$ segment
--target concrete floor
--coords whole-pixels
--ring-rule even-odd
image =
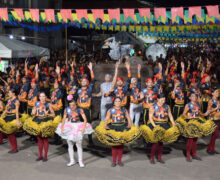
[[[84,168],[80,168],[77,164],[71,167],[66,167],[66,163],[68,162],[68,156],[66,147],[62,146],[57,146],[51,145],[49,149],[48,162],[36,162],[38,149],[37,148],[37,144],[33,144],[27,141],[28,136],[18,138],[19,153],[15,154],[8,154],[9,144],[7,143],[0,145],[0,180],[40,180],[85,180],[101,179],[104,180],[150,180],[220,180],[220,155],[210,156],[206,153],[206,145],[210,139],[208,138],[200,140],[198,154],[204,161],[194,161],[190,163],[186,162],[185,158],[183,155],[184,144],[174,144],[165,147],[163,158],[166,162],[166,164],[162,164],[156,163],[155,165],[151,165],[146,154],[146,149],[137,145],[133,144],[125,148],[125,152],[123,157],[124,167],[111,167],[111,153],[110,148],[105,147],[97,142],[95,148],[87,148],[87,139],[84,140],[84,162],[87,166]],[[218,138],[216,150],[220,150],[220,140]]]

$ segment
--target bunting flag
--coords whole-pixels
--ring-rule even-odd
[[[219,10],[217,5],[215,6],[206,6],[208,14],[209,17],[214,16],[212,17],[219,18]]]
[[[189,7],[189,18],[190,18],[194,15],[195,15],[200,18],[201,18],[201,6],[196,6],[198,7]]]
[[[179,7],[177,8],[171,8],[171,12],[172,20],[173,22],[176,18],[178,16],[183,19],[184,17],[184,12],[183,7]]]
[[[46,22],[47,21],[46,18],[46,13],[44,12],[40,12],[40,16],[39,17],[41,21],[42,22]],[[51,22],[50,20],[49,22]]]
[[[89,13],[88,16],[88,21],[89,21],[95,24],[95,20],[93,16],[93,14]]]
[[[60,12],[58,12],[57,15],[58,22],[62,22],[63,20],[62,16]]]
[[[112,26],[115,28],[116,25],[125,26],[127,27],[119,28],[123,30],[123,31],[133,29],[128,27],[134,25],[136,31],[136,25],[143,26],[142,30],[145,29],[144,26],[169,25],[179,26],[184,25],[204,25],[207,23],[220,24],[219,6],[206,6],[206,9],[199,6],[197,7],[190,7],[184,10],[184,7],[174,7],[170,9],[162,8],[155,8],[153,12],[148,8],[144,8],[134,9],[109,9],[105,14],[103,9],[92,9],[89,14],[87,9],[77,9],[73,11],[72,9],[61,9],[55,12],[55,9],[46,9],[43,11],[39,12],[39,9],[31,9],[27,10],[21,9],[13,9],[8,12],[8,8],[0,8],[0,20],[4,21],[19,22],[58,23],[64,23],[66,24],[70,23],[75,26],[79,28],[96,28],[97,25],[99,29],[108,29]]]
[[[125,20],[129,17],[133,19],[134,19],[134,9],[123,9],[124,14],[124,18]]]
[[[61,8],[60,13],[64,22],[67,23],[69,18],[70,21],[72,21],[72,14],[71,9],[62,9]]]
[[[154,9],[155,17],[157,20],[160,16],[165,19],[166,19],[166,8],[156,8]]]
[[[65,24],[52,25],[42,26],[36,25],[38,26],[33,26],[22,23],[16,22],[2,22],[5,24],[12,26],[21,26],[21,27],[30,29],[30,30],[43,32],[58,31],[62,29],[60,28],[70,27],[70,26],[74,28],[87,28],[99,30],[121,31],[131,31],[135,32],[139,35],[146,36],[150,36],[151,38],[155,38],[159,40],[173,40],[177,41],[180,40],[201,41],[206,41],[207,39],[220,40],[220,26],[218,25],[204,25],[200,26],[196,25],[185,26],[187,25],[180,26],[176,25],[172,26],[159,26],[161,25],[153,26],[131,25],[132,26],[123,25],[109,26],[107,27],[105,23],[101,26],[96,24],[86,23],[82,24],[78,23],[71,25],[71,23]],[[9,21],[11,19],[10,15],[9,17]]]
[[[77,18],[80,23],[81,21],[81,19],[84,18],[87,20],[88,20],[87,10],[83,9],[76,9]]]
[[[29,21],[30,23],[32,19],[32,17],[30,11],[25,11],[24,14],[25,20]]]
[[[77,14],[76,13],[72,13],[72,19],[73,21],[77,21]]]
[[[55,23],[55,18],[54,9],[45,9],[46,21],[50,21],[49,22],[51,21]]]
[[[138,9],[140,17],[146,16],[149,20],[150,18],[150,8],[140,8]]]
[[[6,21],[8,21],[8,9],[6,8],[0,8],[0,19]]]
[[[103,22],[105,23],[106,22],[110,22],[109,15],[108,14],[104,14],[104,17]]]
[[[14,10],[16,13],[20,22],[22,20],[24,19],[23,9],[17,8],[14,9]]]
[[[102,20],[104,20],[104,10],[102,9],[92,9],[93,16],[94,20],[98,19],[99,18]]]
[[[112,19],[116,19],[117,22],[120,22],[120,9],[118,8],[116,9],[108,9],[108,12],[110,21],[112,21]]]
[[[185,10],[187,11],[184,11],[184,23],[187,24],[192,23],[192,18],[193,17],[189,18],[189,10]]]
[[[29,9],[32,17],[32,20],[35,22],[39,22],[39,9]]]
[[[207,14],[206,16],[206,23],[211,23],[209,22],[214,23],[215,21],[215,17],[211,16],[210,18]]]

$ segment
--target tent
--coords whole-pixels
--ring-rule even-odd
[[[45,56],[49,57],[50,55],[50,53],[48,49],[35,45],[21,41],[14,39],[10,39],[6,36],[0,36],[0,57],[3,58],[17,58],[36,57],[40,57]]]

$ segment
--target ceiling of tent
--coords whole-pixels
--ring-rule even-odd
[[[7,58],[18,58],[35,57],[50,56],[49,50],[46,48],[45,48],[28,43],[14,39],[9,39],[8,37],[4,36],[0,36],[0,57]]]

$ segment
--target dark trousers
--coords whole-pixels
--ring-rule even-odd
[[[91,123],[91,118],[92,120],[91,115],[91,109],[89,108],[83,108],[83,110],[87,119],[87,122],[90,123]]]
[[[149,109],[145,108],[144,109],[144,116],[143,114],[144,120],[144,124],[146,125],[148,121],[149,117]]]
[[[82,108],[84,112],[87,119],[87,122],[90,123],[92,122],[91,113],[91,109],[89,108]],[[92,134],[89,134],[88,136],[89,140],[89,144],[93,144],[92,138]]]
[[[30,116],[31,115],[33,107],[29,106],[27,106],[27,112]]]
[[[26,102],[22,102],[21,100],[19,110],[21,113],[27,113],[27,103]]]

